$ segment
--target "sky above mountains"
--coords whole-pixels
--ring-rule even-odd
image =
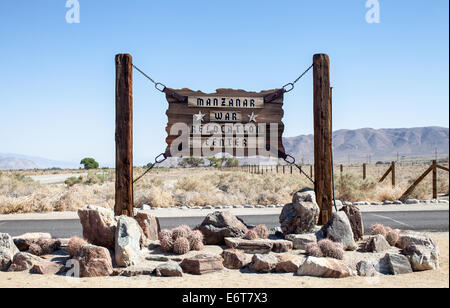
[[[114,161],[114,106],[115,54],[125,52],[132,54],[137,65],[157,80],[173,88],[188,88],[210,92],[218,88],[238,88],[257,91],[279,87],[293,80],[312,63],[312,54],[322,52],[330,55],[333,92],[333,129],[439,126],[448,127],[449,98],[448,77],[449,64],[448,1],[380,1],[380,24],[367,24],[365,0],[335,1],[255,1],[132,1],[80,0],[80,24],[66,24],[66,0],[47,1],[2,0],[0,4],[0,44],[2,48],[0,84],[0,152],[17,153],[75,162],[86,156],[92,156],[105,163]],[[137,163],[148,161],[165,149],[167,101],[144,77],[134,74],[134,152]],[[297,84],[296,89],[285,96],[285,137],[312,133],[312,76],[310,72]]]

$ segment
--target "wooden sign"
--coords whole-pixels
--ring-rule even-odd
[[[208,94],[198,91],[197,92],[187,89],[176,90],[172,89],[165,89],[166,96],[169,106],[167,111],[168,123],[166,130],[168,135],[166,139],[167,147],[166,153],[173,157],[185,157],[189,156],[202,157],[210,157],[218,153],[228,153],[236,157],[261,156],[278,157],[278,150],[284,151],[282,136],[285,127],[282,122],[283,112],[283,92],[279,90],[273,90],[257,92],[247,92],[242,90],[218,89],[216,93]]]

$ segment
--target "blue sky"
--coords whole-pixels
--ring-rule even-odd
[[[18,153],[68,161],[77,161],[86,156],[92,156],[104,164],[113,164],[115,155],[114,134],[114,56],[118,53],[132,53],[135,64],[169,87],[213,91],[217,88],[239,88],[257,91],[279,87],[293,80],[311,64],[313,53],[326,53],[330,56],[332,85],[334,89],[333,104],[333,129],[413,127],[422,126],[449,126],[449,2],[445,0],[424,1],[380,0],[380,24],[368,24],[365,20],[366,0],[276,1],[259,0],[195,1],[149,1],[79,0],[81,17],[79,24],[66,24],[66,0],[1,0],[0,5],[0,67],[0,152]],[[145,78],[134,73],[134,152],[136,165],[150,160],[165,149],[166,100]],[[285,98],[285,137],[311,133],[313,129],[312,106],[312,75],[308,74]]]

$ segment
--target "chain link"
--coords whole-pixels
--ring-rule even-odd
[[[134,181],[133,179],[133,184],[138,181],[142,178],[151,170],[158,164],[160,164],[164,162],[167,158],[167,156],[165,153],[161,153],[156,157],[154,162],[151,166],[147,168],[148,169],[137,178]]]
[[[308,73],[311,68],[313,68],[313,64],[305,70],[296,80],[292,82],[287,84],[282,87],[286,93],[290,92],[291,91],[295,88],[295,84],[304,76]]]

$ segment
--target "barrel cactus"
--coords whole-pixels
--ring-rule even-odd
[[[199,251],[203,249],[204,248],[203,241],[204,237],[201,231],[197,230],[193,231],[192,231],[188,238],[191,250],[195,250]]]
[[[172,237],[174,241],[175,241],[180,238],[187,238],[189,234],[188,230],[186,228],[182,227],[177,227],[172,230]]]
[[[160,242],[163,237],[168,237],[172,238],[172,231],[167,229],[164,229],[160,231],[158,235],[158,240],[159,238]]]
[[[163,251],[168,252],[172,252],[174,247],[174,242],[172,238],[172,237],[167,236],[163,236],[160,240],[160,244]]]
[[[249,230],[248,230],[245,236],[245,239],[250,240],[254,240],[258,238],[258,236],[257,232],[253,229]]]
[[[398,231],[391,229],[387,232],[387,233],[385,237],[387,241],[391,246],[395,246],[399,239],[399,235]]]
[[[79,237],[71,237],[68,243],[66,250],[70,257],[74,257],[74,256],[78,255],[82,247],[88,245],[88,243],[83,239]]]
[[[341,260],[344,258],[344,252],[343,245],[339,243],[334,242],[328,239],[324,239],[320,241],[319,240],[318,244],[323,256]]]
[[[386,228],[381,224],[377,223],[373,225],[372,224],[371,231],[371,235],[377,235],[379,234],[385,237],[386,235]]]
[[[308,256],[319,257],[323,257],[323,255],[320,248],[319,247],[317,243],[308,243],[305,249]]]
[[[185,254],[190,251],[190,249],[189,240],[185,237],[178,237],[180,238],[176,239],[173,245],[173,252],[177,254],[181,255]]]

